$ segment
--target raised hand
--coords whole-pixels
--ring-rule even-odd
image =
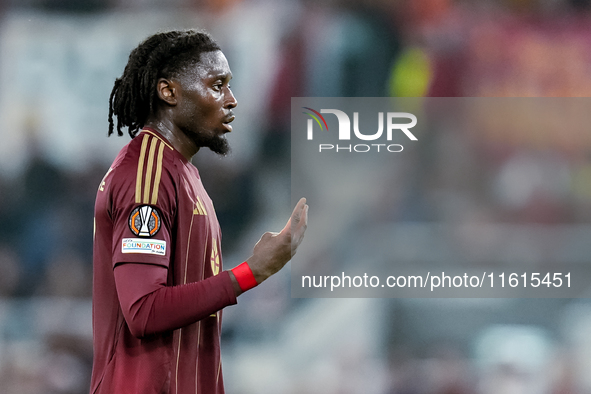
[[[305,198],[301,198],[296,205],[285,227],[278,233],[270,232],[266,232],[257,243],[254,247],[253,254],[247,261],[251,269],[256,280],[259,284],[278,271],[292,258],[303,239],[307,226],[307,222],[308,206]]]

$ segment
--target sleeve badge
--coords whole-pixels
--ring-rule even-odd
[[[133,209],[129,217],[129,227],[133,234],[140,237],[152,237],[157,234],[161,227],[161,218],[158,210],[154,207],[147,205],[142,205]]]

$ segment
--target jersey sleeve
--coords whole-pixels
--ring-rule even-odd
[[[236,295],[229,272],[225,271],[201,281],[175,286],[166,286],[167,270],[159,266],[135,264],[121,264],[114,269],[114,275],[122,312],[129,328],[133,335],[139,338],[180,328],[205,318],[227,306],[237,304]]]
[[[111,207],[110,211],[113,223],[112,256],[112,266],[127,262],[153,264],[168,268],[171,257],[171,230],[174,220],[176,209],[176,190],[173,176],[166,167],[164,158],[157,145],[153,150],[148,142],[143,150],[146,154],[140,156],[138,160],[131,159],[119,166],[114,172],[111,184]]]

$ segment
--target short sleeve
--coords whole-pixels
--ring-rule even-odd
[[[159,265],[168,268],[173,247],[171,234],[176,210],[176,195],[175,180],[164,156],[163,150],[164,146],[157,138],[149,138],[142,148],[146,154],[140,154],[138,159],[122,163],[114,172],[110,189],[111,193],[111,217],[113,222],[112,261],[113,266],[123,263],[142,263]]]

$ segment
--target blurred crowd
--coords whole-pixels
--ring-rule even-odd
[[[233,88],[238,99],[236,127],[230,138],[233,155],[221,160],[203,151],[195,160],[215,205],[223,231],[224,260],[229,267],[246,258],[261,232],[281,228],[290,211],[290,97],[384,97],[585,97],[591,95],[591,2],[587,0],[321,0],[177,0],[164,3],[153,0],[6,0],[0,4],[0,118],[2,122],[0,150],[0,392],[10,394],[75,394],[87,392],[92,354],[90,311],[92,260],[93,207],[96,189],[111,161],[128,137],[107,139],[107,104],[112,82],[121,73],[130,49],[149,33],[162,28],[206,28],[220,41],[234,72]],[[590,393],[591,383],[585,376],[591,361],[585,354],[591,344],[584,334],[591,326],[591,311],[584,301],[550,300],[471,302],[467,300],[392,300],[381,304],[348,300],[291,300],[288,273],[241,297],[240,306],[226,310],[224,363],[229,393],[538,394]],[[551,226],[578,225],[587,235],[591,217],[591,134],[583,127],[549,128],[547,121],[535,130],[497,134],[480,126],[504,120],[494,114],[470,120],[479,125],[467,140],[437,127],[416,155],[408,157],[412,175],[385,182],[372,215],[385,222],[493,222]],[[341,252],[323,249],[315,252],[310,262],[338,261]],[[468,234],[467,250],[478,256],[478,240]],[[370,308],[376,324],[358,320]],[[258,373],[267,384],[247,378]]]

